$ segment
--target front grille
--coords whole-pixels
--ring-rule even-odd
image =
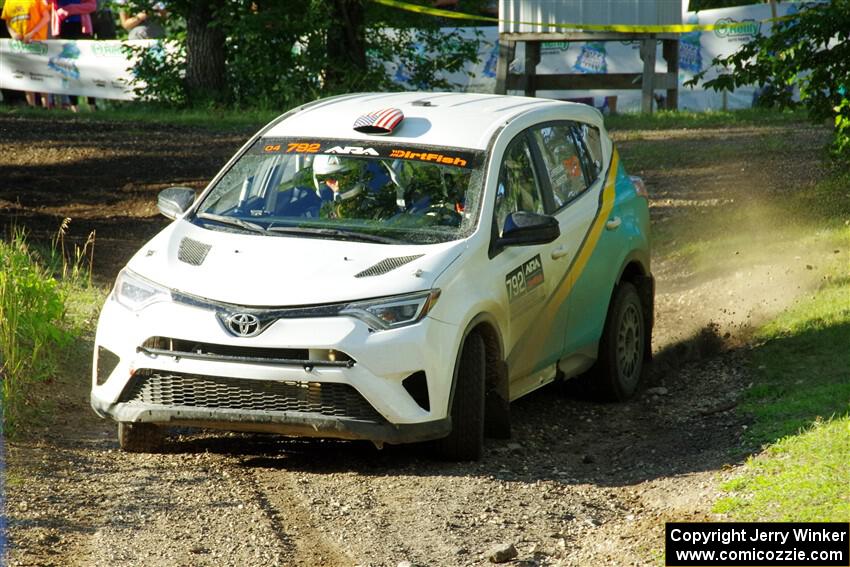
[[[387,258],[356,274],[354,277],[358,278],[375,276],[385,274],[408,263],[421,257],[421,253],[420,255],[416,255],[397,257],[393,257]]]
[[[252,347],[201,342],[157,336],[149,338],[142,343],[140,350],[157,355],[191,358],[219,359],[224,361],[279,364],[284,363],[302,363],[307,366],[335,365],[340,366],[353,366],[354,362],[353,358],[344,352],[333,349],[314,349],[312,357],[309,349],[299,348]]]
[[[211,245],[203,243],[187,237],[184,237],[180,242],[178,252],[178,259],[191,265],[198,266],[202,264],[211,248]]]
[[[152,337],[143,342],[142,346],[146,348],[161,349],[171,352],[175,355],[191,353],[228,356],[233,357],[248,357],[260,359],[286,359],[304,361],[309,360],[309,349],[283,348],[249,347],[208,343],[165,337]]]
[[[255,380],[183,374],[161,374],[147,369],[136,373],[121,396],[119,402],[202,408],[273,412],[286,412],[305,413],[377,423],[385,420],[351,385],[334,383]]]

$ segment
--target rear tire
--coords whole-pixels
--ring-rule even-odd
[[[600,343],[598,359],[589,376],[595,396],[606,401],[624,401],[630,398],[638,388],[643,373],[646,345],[646,323],[640,297],[634,285],[628,282],[621,282],[615,289],[606,319],[605,325]]]
[[[139,453],[157,453],[162,451],[164,440],[164,432],[162,428],[156,425],[148,423],[132,423],[118,422],[118,438],[120,447],[124,452]]]
[[[442,460],[455,461],[468,461],[480,459],[483,449],[485,405],[485,383],[486,351],[484,341],[479,334],[471,334],[465,340],[462,353],[454,375],[454,392],[451,409],[452,431],[447,437],[434,441],[435,455]]]

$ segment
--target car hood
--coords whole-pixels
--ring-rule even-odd
[[[265,236],[204,229],[179,219],[167,227],[140,250],[128,263],[128,268],[145,278],[171,289],[217,301],[246,306],[288,306],[332,303],[406,293],[430,289],[438,276],[461,255],[466,245],[465,241],[423,245],[390,245],[293,236]]]

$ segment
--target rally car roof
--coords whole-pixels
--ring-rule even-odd
[[[586,105],[541,98],[467,93],[404,92],[400,93],[373,93],[344,95],[317,102],[275,124],[264,133],[264,137],[295,137],[308,139],[335,139],[402,142],[428,145],[486,149],[494,133],[504,124],[524,114],[538,113],[547,120],[552,118],[553,110],[559,119],[584,121],[602,127],[601,114],[595,109]],[[387,108],[399,108],[406,117],[390,136],[378,136],[357,132],[352,127],[359,116]]]

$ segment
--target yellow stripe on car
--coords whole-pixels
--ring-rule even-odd
[[[508,357],[508,363],[511,375],[524,375],[535,370],[534,366],[538,363],[541,350],[552,331],[552,326],[564,302],[569,296],[575,283],[579,279],[595,249],[610,214],[613,209],[616,193],[616,182],[619,163],[619,157],[616,148],[613,152],[598,211],[576,255],[567,271],[544,306],[538,320],[517,343]]]

